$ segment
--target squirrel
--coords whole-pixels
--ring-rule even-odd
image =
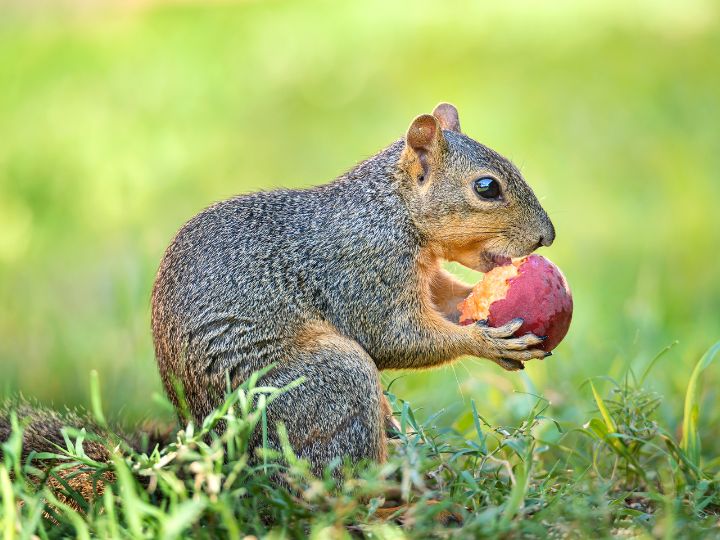
[[[224,399],[228,379],[234,389],[255,372],[271,366],[260,382],[280,388],[302,377],[305,381],[274,400],[267,409],[269,445],[280,448],[274,426],[284,422],[292,449],[319,475],[335,458],[382,461],[387,457],[386,428],[393,412],[383,394],[379,374],[384,369],[422,369],[440,366],[464,355],[488,358],[507,370],[523,369],[523,362],[548,355],[538,347],[544,337],[534,335],[512,336],[523,322],[517,319],[497,329],[483,324],[459,326],[457,305],[472,290],[441,267],[442,261],[454,261],[484,273],[511,257],[525,256],[541,246],[551,246],[555,236],[553,224],[517,168],[508,159],[461,133],[457,108],[443,102],[430,113],[414,118],[405,136],[326,185],[300,190],[280,190],[240,195],[215,204],[196,215],[179,230],[163,256],[152,291],[152,332],[158,368],[166,391],[181,417],[185,408],[198,424]],[[22,454],[54,450],[53,442],[61,441],[61,418],[53,412],[22,406],[15,409],[26,425]],[[8,406],[0,412],[0,441],[10,435]],[[110,454],[106,449],[92,448],[98,460]],[[260,446],[260,433],[255,435],[250,447]],[[80,426],[84,420],[73,416],[70,423]]]
[[[512,337],[523,321],[516,320],[496,329],[482,324],[459,326],[457,306],[472,290],[440,267],[445,259],[484,272],[512,257],[525,256],[541,246],[551,246],[555,236],[553,224],[517,168],[508,159],[461,133],[457,108],[442,102],[430,113],[414,118],[405,136],[330,183],[309,189],[269,191],[242,195],[214,204],[183,225],[164,254],[152,291],[152,327],[157,363],[166,392],[179,410],[183,404],[198,423],[223,401],[228,377],[234,389],[254,372],[272,365],[262,384],[281,387],[303,376],[306,382],[275,399],[267,411],[271,447],[278,447],[273,425],[284,422],[293,450],[318,473],[335,458],[383,460],[387,457],[385,427],[390,412],[378,375],[384,369],[421,369],[439,366],[466,354],[490,359],[508,371],[522,369],[524,361],[548,355],[538,347],[544,337],[531,334]]]

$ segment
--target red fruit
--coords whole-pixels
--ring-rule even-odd
[[[473,322],[486,319],[489,326],[499,327],[518,317],[525,321],[514,335],[519,336],[529,333],[548,337],[539,347],[547,351],[554,349],[566,335],[571,321],[573,307],[572,296],[565,278],[557,266],[543,256],[534,254],[527,257],[515,260],[509,264],[497,267],[486,273],[467,298],[459,304],[460,324],[469,324]]]

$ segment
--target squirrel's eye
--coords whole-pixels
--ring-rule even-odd
[[[483,177],[475,180],[473,186],[475,191],[481,198],[488,199],[498,199],[501,193],[500,185],[498,181],[491,177]]]

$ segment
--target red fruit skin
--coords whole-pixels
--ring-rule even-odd
[[[509,280],[510,286],[504,298],[495,301],[489,306],[488,325],[495,327],[502,326],[518,316],[525,321],[514,335],[519,336],[529,333],[548,337],[539,347],[547,351],[554,349],[566,335],[571,322],[573,307],[572,296],[566,280],[558,267],[542,256],[532,254],[518,267],[518,275]]]

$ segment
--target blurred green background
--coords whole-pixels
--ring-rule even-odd
[[[651,374],[650,385],[666,397],[659,415],[672,427],[679,423],[685,386],[693,363],[720,334],[720,19],[716,2],[537,1],[517,2],[415,2],[403,4],[373,0],[364,2],[286,1],[199,4],[63,2],[0,3],[0,393],[19,393],[57,404],[88,404],[88,371],[98,369],[107,407],[114,417],[129,421],[145,416],[172,417],[161,401],[149,327],[149,294],[161,253],[179,226],[207,204],[243,191],[324,183],[402,135],[412,118],[444,100],[457,104],[465,132],[515,160],[555,222],[559,237],[553,247],[542,251],[564,269],[574,292],[576,309],[570,334],[551,359],[533,362],[523,374],[508,374],[489,362],[469,359],[432,372],[405,373],[392,390],[431,412],[444,407],[457,414],[475,398],[482,414],[494,422],[512,421],[526,409],[527,397],[512,390],[538,392],[553,401],[548,415],[579,422],[592,407],[584,381],[593,376],[622,377],[629,365],[640,372],[665,345],[680,341]],[[717,367],[707,371],[701,424],[707,429],[719,420]]]

